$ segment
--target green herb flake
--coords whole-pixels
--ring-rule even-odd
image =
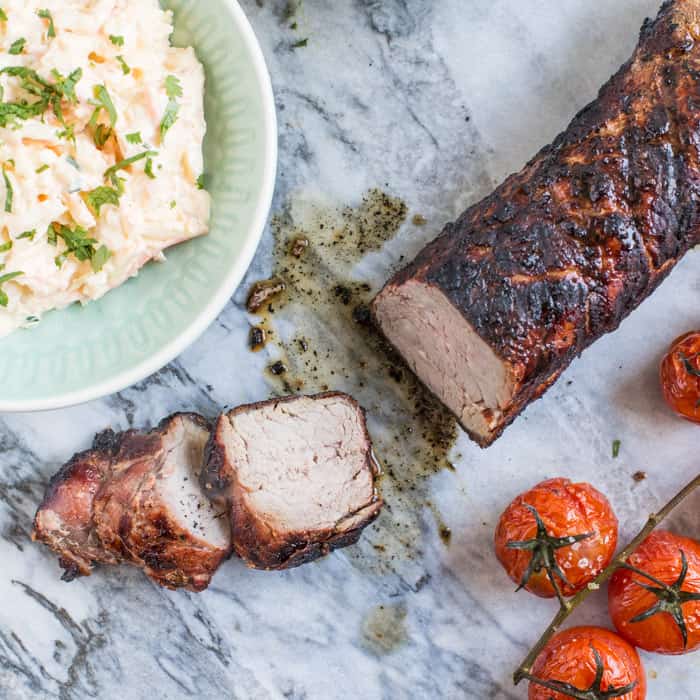
[[[200,191],[205,189],[205,174],[203,173],[197,178],[196,183],[197,187]]]
[[[93,138],[96,146],[99,150],[103,149],[106,143],[112,135],[112,129],[100,123],[97,126],[94,131]]]
[[[1,276],[0,277],[0,287],[4,284],[24,274],[25,273],[21,271],[16,271],[18,272],[7,273]],[[0,306],[7,307],[9,300],[7,294],[0,288]]]
[[[171,209],[175,209],[177,205],[177,204],[176,200],[172,200],[170,203],[170,207]]]
[[[165,83],[166,93],[170,99],[174,99],[183,96],[183,92],[180,80],[174,75],[170,75],[166,77]]]
[[[112,44],[119,47],[123,47],[125,42],[125,40],[123,36],[117,35],[109,35],[109,38]]]
[[[0,253],[4,253],[9,251],[13,248],[13,244],[12,240],[0,245]]]
[[[38,99],[33,102],[23,99],[17,102],[0,102],[0,127],[15,126],[19,120],[25,120],[42,115],[47,109],[52,108],[54,113],[61,123],[65,126],[65,122],[62,111],[62,101],[66,99],[72,102],[78,101],[75,95],[75,85],[80,79],[83,71],[79,68],[71,73],[68,78],[64,78],[56,71],[51,71],[56,81],[54,85],[31,69],[21,66],[8,66],[0,69],[0,75],[18,79],[20,88]]]
[[[111,127],[114,127],[117,121],[117,112],[105,85],[97,85],[93,87],[94,100],[90,102],[95,108],[90,121],[90,127],[94,130],[97,125],[97,121],[101,112],[103,109],[107,112]]]
[[[48,38],[55,38],[56,34],[54,22],[51,12],[47,9],[40,9],[37,13],[38,16],[43,19],[47,19],[49,23],[48,30],[47,34]]]
[[[4,21],[6,22],[8,21],[8,17],[6,13],[3,8],[0,8],[0,21]]]
[[[163,140],[168,131],[170,130],[177,120],[180,108],[177,99],[183,96],[183,91],[180,80],[175,75],[170,75],[166,77],[165,84],[166,95],[168,96],[169,100],[163,117],[160,126],[161,139]]]
[[[617,459],[620,453],[621,445],[621,441],[619,440],[614,440],[612,444],[612,457]]]
[[[295,50],[296,49],[304,48],[308,46],[308,38],[304,38],[295,42],[291,45],[291,48]]]
[[[57,132],[57,137],[74,143],[76,138],[75,136],[74,125],[69,125],[64,129]]]
[[[128,143],[132,144],[137,145],[142,143],[142,138],[140,132],[135,132],[130,134],[126,135],[126,139]]]
[[[128,75],[131,73],[131,69],[128,65],[123,57],[124,56],[119,55],[117,56],[116,57],[117,61],[119,62],[122,68],[122,71],[124,75]]]
[[[44,172],[49,169],[50,166],[47,164],[45,164],[36,169],[35,173],[38,174],[40,174]]]
[[[91,258],[91,265],[94,273],[100,272],[111,256],[111,252],[107,248],[106,246],[102,245],[94,254]]]
[[[3,166],[2,170],[3,178],[6,191],[5,200],[4,211],[7,213],[11,213],[13,208],[13,196],[14,194],[12,184],[8,176],[5,168]]]
[[[27,41],[25,38],[21,38],[12,43],[9,49],[9,55],[19,55],[23,53]]]
[[[79,226],[72,229],[65,225],[54,223],[51,228],[56,236],[61,238],[66,246],[66,250],[55,257],[55,265],[60,268],[69,256],[73,255],[78,261],[82,262],[93,259],[97,253],[95,246],[98,242],[96,239],[90,237],[87,230]]]
[[[150,157],[146,159],[146,163],[144,169],[145,174],[152,179],[156,179],[155,173],[154,175],[153,170],[153,161]]]
[[[77,68],[66,77],[64,77],[55,69],[51,72],[56,82],[54,88],[59,95],[74,104],[77,103],[77,96],[75,92],[75,88],[77,84],[81,79],[83,74],[82,68]]]
[[[33,241],[36,235],[36,229],[32,229],[24,232],[20,234],[17,238],[17,240],[26,239]]]
[[[51,99],[51,104],[55,115],[59,121],[64,127],[63,131],[58,132],[58,137],[75,143],[75,139],[74,126],[66,123],[62,107],[62,100],[66,100],[74,104],[78,102],[75,90],[76,85],[82,77],[82,69],[78,68],[70,73],[67,77],[62,76],[56,69],[52,70],[52,75],[56,81],[54,87],[55,94]]]
[[[105,179],[111,180],[115,187],[119,188],[117,173],[118,172],[127,168],[131,165],[141,160],[154,157],[158,155],[158,151],[144,151],[144,152],[123,160],[117,163],[106,170],[104,174]]]
[[[86,202],[96,216],[100,216],[102,206],[109,205],[119,206],[120,194],[117,190],[107,186],[102,186],[88,192],[85,196]]]

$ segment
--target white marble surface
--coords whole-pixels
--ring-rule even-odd
[[[455,454],[461,454],[455,472],[444,471],[426,479],[422,487],[454,534],[449,548],[442,545],[431,509],[417,506],[417,559],[381,567],[367,537],[356,552],[339,552],[318,564],[280,574],[251,573],[235,560],[225,565],[209,591],[201,595],[164,592],[130,569],[101,570],[89,579],[63,585],[54,558],[29,540],[30,521],[48,476],[99,429],[149,425],[171,411],[186,408],[213,415],[223,406],[266,397],[269,390],[262,379],[264,357],[246,352],[247,323],[240,291],[209,331],[175,363],[128,391],[87,405],[43,415],[0,416],[0,698],[112,699],[247,698],[475,698],[526,698],[526,687],[512,688],[509,674],[554,612],[553,603],[517,594],[493,557],[491,539],[498,513],[517,492],[550,475],[590,480],[610,495],[626,538],[653,508],[696,472],[698,428],[671,417],[660,398],[655,369],[668,340],[699,323],[698,253],[691,254],[663,287],[617,333],[600,341],[491,449],[482,452],[461,436]],[[381,186],[400,196],[431,223],[423,229],[407,226],[368,267],[376,285],[402,254],[411,254],[463,208],[483,195],[557,133],[631,52],[644,16],[656,12],[658,0],[433,0],[304,0],[296,33],[280,22],[284,0],[244,1],[268,59],[279,105],[281,160],[275,208],[321,195],[340,204],[354,204],[368,187]],[[668,659],[643,655],[650,676],[649,698],[695,699],[700,682],[700,655]],[[577,622],[605,623],[603,595],[576,616]],[[269,272],[271,237],[268,232],[248,281]],[[696,500],[675,523],[687,533],[700,536]],[[381,616],[394,622],[392,639],[377,639],[372,632]],[[630,476],[640,468],[648,472],[648,480],[636,485]],[[611,460],[612,440],[622,440],[620,459]],[[308,36],[307,48],[292,50],[291,44]]]

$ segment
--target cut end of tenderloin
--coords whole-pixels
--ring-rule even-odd
[[[481,445],[490,444],[502,430],[506,413],[514,396],[515,386],[510,368],[478,334],[464,316],[438,287],[417,279],[410,279],[402,284],[389,284],[373,302],[373,310],[378,324],[384,334],[401,354],[411,369],[423,382],[457,417],[464,428]]]
[[[90,575],[94,564],[100,562],[110,564],[117,564],[121,558],[116,554],[105,550],[96,533],[94,518],[94,499],[111,473],[111,461],[119,445],[120,436],[109,430],[96,436],[92,449],[75,455],[50,481],[44,499],[35,516],[32,538],[47,545],[58,554],[61,567],[65,570],[63,580],[70,581],[77,577]]]
[[[146,435],[136,434],[125,439],[114,461],[111,479],[105,485],[96,500],[97,531],[105,547],[144,569],[147,575],[165,587],[203,590],[222,561],[230,552],[230,529],[226,513],[216,509],[202,493],[199,483],[204,450],[209,437],[209,428],[205,419],[193,414],[177,414],[162,422],[156,430]]]
[[[153,431],[146,433],[131,431],[117,435],[110,430],[98,436],[91,450],[75,456],[52,480],[35,518],[34,539],[45,543],[59,555],[61,566],[65,569],[64,580],[90,574],[94,563],[116,564],[125,561],[139,566],[156,582],[170,588],[205,589],[221,562],[231,551],[228,515],[216,509],[204,495],[199,484],[205,446],[209,437],[209,426],[203,418],[194,414],[177,414],[166,419]]]
[[[297,566],[322,556],[334,549],[355,543],[364,528],[377,517],[382,505],[375,486],[378,469],[362,409],[352,398],[343,394],[334,393],[310,397],[292,397],[239,407],[220,418],[209,444],[203,481],[205,492],[229,505],[235,552],[251,567],[263,569],[282,569]]]

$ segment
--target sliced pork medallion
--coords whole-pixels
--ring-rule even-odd
[[[632,59],[603,87],[597,100],[580,112],[562,135],[545,148],[519,173],[508,178],[493,194],[467,211],[386,286],[372,307],[380,328],[423,382],[455,413],[466,430],[483,446],[491,444],[526,405],[543,394],[578,354],[605,333],[611,331],[659,285],[683,255],[700,241],[700,50],[699,32],[700,0],[675,0],[664,3],[657,20],[645,22],[638,47]]]
[[[224,510],[217,510],[203,494],[199,483],[205,445],[209,437],[209,426],[202,417],[192,414],[177,414],[164,420],[156,430],[147,434],[130,433],[126,436],[113,460],[112,474],[95,499],[95,515],[97,534],[106,549],[123,558],[142,567],[149,576],[162,585],[171,588],[185,587],[197,591],[207,587],[214,572],[231,550],[228,516]]]
[[[64,571],[63,580],[70,581],[80,575],[89,575],[95,563],[117,564],[121,559],[118,553],[104,549],[97,535],[94,517],[94,499],[110,476],[113,457],[118,450],[122,437],[109,430],[96,436],[92,449],[76,455],[51,479],[43,501],[36,514],[34,523],[33,540],[42,542],[59,554],[59,561]]]
[[[378,516],[382,503],[375,486],[378,471],[362,409],[351,397],[337,392],[310,397],[292,397],[241,407],[221,416],[208,446],[203,481],[204,491],[230,508],[234,549],[250,567],[265,569],[282,569],[300,565],[324,555],[336,548],[355,543],[364,528]]]

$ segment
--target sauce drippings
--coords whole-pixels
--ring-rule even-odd
[[[275,359],[285,365],[283,373],[266,372],[266,377],[278,394],[307,393],[341,390],[353,395],[366,410],[376,453],[383,467],[381,487],[387,505],[377,525],[364,535],[374,549],[371,557],[363,555],[364,547],[351,549],[348,556],[359,566],[392,570],[420,551],[428,496],[427,478],[441,469],[453,468],[448,456],[457,436],[456,422],[446,409],[425,389],[374,327],[368,306],[384,279],[375,282],[370,254],[381,249],[407,221],[408,210],[404,202],[377,190],[370,190],[357,208],[293,203],[285,213],[273,221],[275,240],[273,277],[285,281],[284,299],[276,299],[274,315],[264,314],[269,347],[275,345]]]

